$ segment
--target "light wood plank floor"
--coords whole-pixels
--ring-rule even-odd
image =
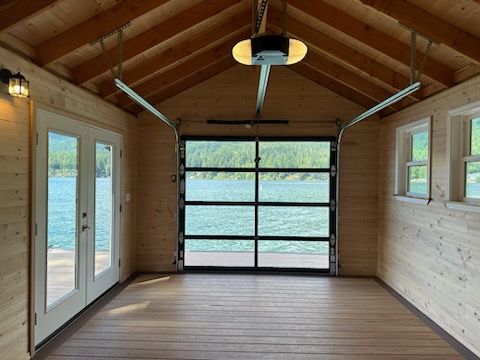
[[[462,359],[460,355],[443,340],[372,279],[331,278],[307,276],[191,274],[158,278],[141,276],[87,322],[50,355],[49,359],[186,359],[245,360],[260,359],[271,360],[330,359],[334,360],[419,359]]]

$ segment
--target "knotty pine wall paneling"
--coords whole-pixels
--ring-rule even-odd
[[[15,71],[18,67],[31,83],[31,99],[14,98],[5,93],[6,87],[0,88],[0,279],[0,358],[5,359],[25,359],[29,357],[29,349],[30,274],[31,240],[30,233],[31,222],[30,213],[31,205],[30,194],[31,189],[30,146],[31,125],[30,120],[30,101],[40,107],[44,105],[69,114],[73,118],[84,121],[92,125],[118,132],[123,135],[122,190],[123,215],[122,213],[121,280],[125,279],[135,270],[136,196],[137,119],[84,90],[78,88],[38,67],[5,49],[0,47],[1,66]],[[130,192],[132,201],[126,203],[123,196]]]
[[[480,357],[480,213],[449,209],[445,207],[447,179],[447,119],[449,110],[480,100],[480,75],[472,79],[381,120],[380,124],[379,163],[379,185],[378,276],[401,294],[424,313]],[[394,199],[395,163],[395,129],[399,126],[428,116],[432,117],[432,200],[429,205],[411,204]]]

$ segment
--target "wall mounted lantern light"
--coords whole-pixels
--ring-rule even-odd
[[[29,97],[30,93],[29,92],[29,81],[27,81],[25,77],[21,74],[19,70],[16,74],[12,74],[10,70],[4,68],[0,70],[0,78],[1,82],[8,85],[8,91],[11,96],[20,97]]]

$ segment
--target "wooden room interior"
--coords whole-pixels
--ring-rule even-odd
[[[478,359],[480,355],[480,49],[480,0],[153,0],[1,0],[0,7],[0,359],[292,359]]]

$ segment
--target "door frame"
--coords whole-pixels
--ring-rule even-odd
[[[28,258],[29,268],[29,284],[28,288],[29,292],[28,319],[28,350],[31,356],[33,355],[52,338],[81,313],[76,315],[55,331],[36,346],[35,342],[36,310],[36,243],[35,239],[36,223],[36,198],[37,176],[36,172],[37,140],[37,129],[38,123],[37,119],[39,111],[48,112],[58,117],[62,117],[76,123],[119,136],[119,152],[117,181],[118,185],[118,202],[117,206],[119,213],[117,224],[118,234],[116,238],[117,245],[117,261],[118,265],[119,283],[121,278],[121,267],[123,236],[122,231],[123,213],[121,210],[123,206],[122,183],[121,169],[123,161],[122,153],[123,151],[123,136],[120,130],[105,124],[98,126],[99,122],[90,118],[64,110],[48,104],[38,101],[31,100],[29,109],[30,117],[30,150],[30,158],[29,167],[31,176],[29,178],[29,187],[31,190],[29,193],[29,218],[30,226],[29,233],[30,245],[29,243],[30,254]]]
[[[319,241],[329,241],[329,269],[293,268],[259,267],[256,259],[253,267],[187,266],[185,264],[185,239],[191,239],[200,238],[205,239],[219,237],[227,240],[230,236],[185,236],[185,206],[191,203],[195,204],[202,202],[186,201],[185,195],[186,185],[186,173],[189,169],[186,165],[187,150],[185,145],[187,141],[245,141],[256,142],[257,136],[200,136],[182,135],[180,141],[180,159],[179,168],[180,180],[179,215],[179,227],[177,237],[177,247],[176,260],[179,265],[179,271],[236,271],[259,272],[289,272],[313,273],[336,276],[338,260],[337,254],[337,208],[336,204],[337,186],[337,136],[294,136],[290,137],[268,136],[258,136],[258,142],[266,142],[283,141],[287,142],[304,141],[330,142],[330,160],[329,169],[294,169],[290,168],[280,169],[269,169],[275,171],[288,172],[301,170],[306,173],[310,170],[319,173],[330,173],[329,183],[330,189],[330,201],[328,205],[330,209],[329,226],[329,237],[322,238],[318,237]],[[255,259],[258,255],[258,242],[264,238],[268,241],[269,236],[244,236],[245,240],[254,238],[255,244]],[[248,168],[249,172],[254,171],[258,175],[263,169],[256,164],[254,169]],[[257,208],[261,205],[261,201],[254,201],[252,204]],[[255,226],[258,229],[258,214],[256,209]],[[283,202],[275,202],[270,205],[281,206]],[[256,193],[258,193],[258,179],[255,180]],[[313,202],[310,206],[321,206]],[[256,144],[256,151],[257,157],[259,149]],[[301,241],[301,237],[294,237]],[[227,172],[228,168],[221,169]],[[222,201],[217,205],[223,205]],[[320,205],[325,207],[326,203]],[[208,203],[215,203],[210,201]]]

